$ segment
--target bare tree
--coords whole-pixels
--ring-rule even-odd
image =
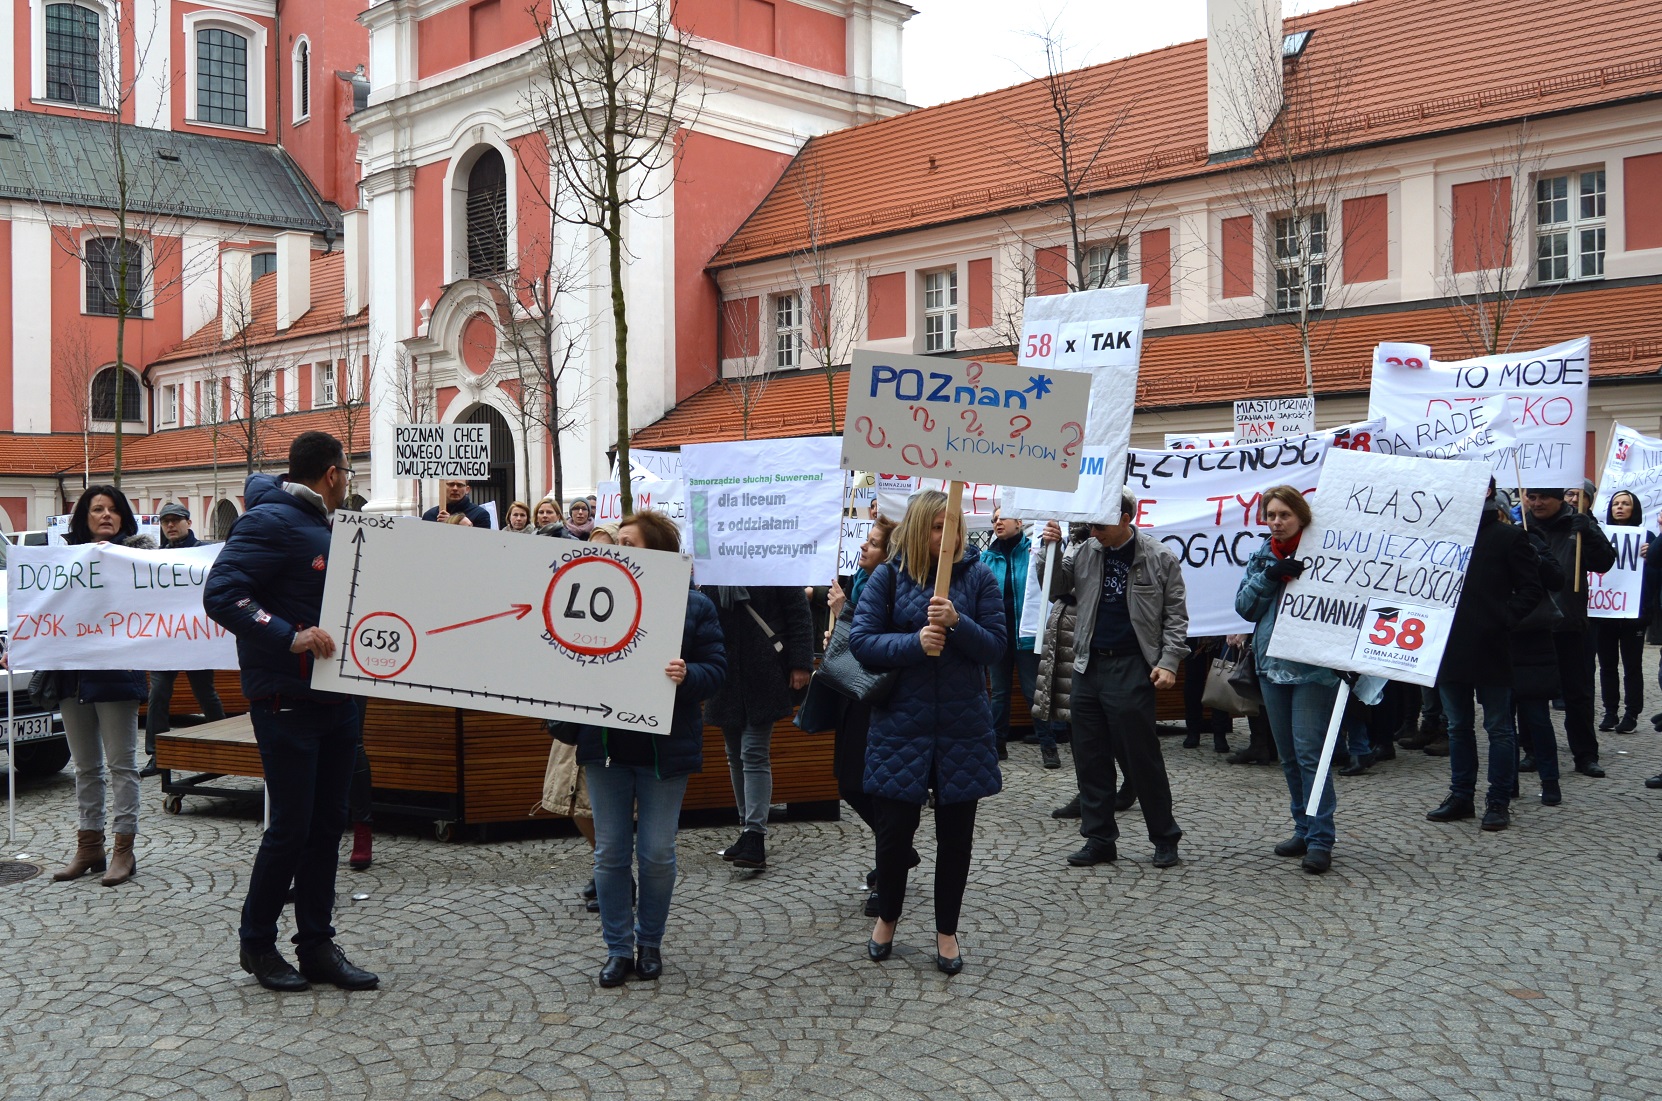
[[[797,194],[804,210],[807,236],[805,246],[792,254],[791,263],[798,287],[806,286],[807,294],[803,302],[806,326],[802,355],[824,375],[830,419],[830,434],[838,433],[834,379],[838,370],[850,364],[853,350],[866,324],[866,280],[869,266],[861,260],[843,260],[827,242],[827,205],[824,195],[825,169],[812,154],[796,177]]]
[[[623,275],[626,214],[640,214],[673,184],[676,164],[675,134],[698,114],[686,35],[674,25],[674,0],[553,0],[546,17],[533,7],[540,39],[541,62],[531,97],[537,121],[547,136],[551,163],[566,203],[560,214],[562,221],[595,229],[606,243],[612,311],[617,427],[617,463],[624,511],[632,507],[629,464],[628,317]]]
[[[742,438],[748,441],[751,418],[770,381],[768,364],[758,332],[759,318],[750,318],[744,303],[755,300],[740,293],[736,298],[723,304],[723,331],[738,335],[737,346],[720,349],[723,368],[718,374],[721,387],[740,413]],[[805,342],[799,327],[785,337],[793,342],[792,356],[801,355],[801,345]]]
[[[165,33],[167,20],[157,20],[146,38],[139,40],[130,19],[121,22],[119,34],[109,33],[114,49],[100,49],[95,87],[69,71],[48,73],[50,98],[94,111],[96,121],[63,122],[94,128],[108,151],[108,176],[95,165],[91,176],[75,142],[45,143],[41,169],[31,160],[26,192],[51,226],[55,247],[87,268],[92,311],[114,317],[114,363],[125,371],[128,320],[143,317],[192,278],[198,266],[217,262],[212,250],[201,250],[195,266],[182,246],[186,235],[202,233],[194,215],[178,202],[189,169],[163,148],[148,157],[149,146],[138,137],[150,129],[168,129],[164,118],[121,120],[135,114],[142,83],[167,79],[165,42],[157,44],[157,32]],[[119,487],[123,469],[124,391],[119,375],[114,395],[112,481]],[[91,226],[106,234],[83,243],[83,232]],[[130,64],[123,65],[121,55],[130,45]],[[237,232],[233,227],[211,236],[224,237]]]
[[[1533,182],[1547,159],[1526,122],[1520,125],[1509,142],[1496,147],[1490,164],[1466,192],[1457,186],[1453,208],[1444,213],[1456,230],[1457,242],[1444,251],[1443,271],[1449,309],[1471,355],[1494,355],[1505,351],[1527,330],[1559,286],[1544,295],[1524,297],[1530,286],[1528,262],[1534,216]]]
[[[74,323],[55,332],[52,344],[52,375],[60,384],[59,393],[69,401],[77,429],[83,442],[83,489],[90,484],[90,467],[93,415],[92,384],[101,367],[97,349],[84,319],[77,319]]]
[[[1355,106],[1349,78],[1357,65],[1342,39],[1326,37],[1321,52],[1282,63],[1283,41],[1279,19],[1237,27],[1238,34],[1219,38],[1218,48],[1239,54],[1223,89],[1226,105],[1244,131],[1258,133],[1264,119],[1272,119],[1259,142],[1224,179],[1228,198],[1250,216],[1254,241],[1261,241],[1269,285],[1265,288],[1270,317],[1254,330],[1274,345],[1295,349],[1302,361],[1306,394],[1314,398],[1313,361],[1332,336],[1331,313],[1344,306],[1353,288],[1330,277],[1345,268],[1346,252],[1359,266],[1369,258],[1357,254],[1359,249],[1385,249],[1384,235],[1359,243],[1333,231],[1347,195],[1363,185],[1365,171],[1343,144]],[[1251,63],[1251,58],[1266,54],[1275,60],[1272,70]]]
[[[220,368],[219,375],[229,384],[214,396],[230,401],[231,408],[223,410],[216,426],[223,424],[226,437],[243,456],[246,476],[255,473],[263,465],[267,421],[277,413],[276,384],[278,378],[291,364],[291,357],[282,351],[280,345],[255,342],[250,294],[237,288],[227,288],[223,309],[229,324],[235,326],[234,335],[222,341],[215,358]]]
[[[437,418],[437,396],[431,370],[423,370],[416,357],[412,355],[400,344],[395,347],[394,362],[394,385],[391,389],[397,421],[404,423],[433,423]],[[416,480],[416,507],[419,514],[422,504],[422,482]]]
[[[369,450],[369,424],[372,411],[368,402],[374,365],[378,361],[373,344],[374,338],[367,324],[354,324],[355,318],[344,317],[329,340],[330,366],[341,438],[346,457]]]

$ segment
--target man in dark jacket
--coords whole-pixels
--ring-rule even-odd
[[[453,514],[461,514],[466,520],[468,526],[490,530],[492,526],[489,512],[483,507],[473,503],[469,494],[469,484],[464,480],[445,480],[441,486],[445,501],[428,509],[421,515],[424,521],[443,521]]]
[[[339,846],[347,822],[349,790],[360,736],[359,711],[354,698],[315,690],[309,683],[313,661],[332,657],[337,643],[319,623],[333,512],[345,502],[350,475],[339,440],[325,432],[303,432],[291,443],[287,477],[250,476],[244,493],[249,509],[235,524],[209,576],[203,598],[207,613],[236,636],[242,684],[260,753],[271,817],[255,859],[242,914],[240,964],[269,990],[307,990],[308,980],[366,990],[379,984],[376,976],[351,964],[335,944],[331,921]],[[291,882],[293,886],[298,973],[276,948],[277,925]]]
[[[707,703],[707,721],[722,728],[735,804],[742,822],[738,840],[723,852],[723,858],[741,868],[765,868],[767,818],[772,799],[771,738],[774,722],[793,714],[793,693],[807,686],[813,667],[812,614],[802,587],[745,587],[713,586],[706,593],[717,607],[722,634],[726,642],[726,674],[720,691]]]
[[[170,731],[170,710],[178,671],[154,671],[149,674],[149,700],[146,716],[145,746],[149,759],[140,776],[154,775],[157,771],[154,761],[156,735]],[[179,502],[170,502],[163,506],[159,514],[159,523],[163,537],[161,549],[181,549],[203,545],[193,532],[188,508]],[[185,673],[193,694],[208,723],[225,718],[223,706],[214,686],[214,670],[193,670]]]
[[[1587,573],[1606,573],[1616,562],[1615,549],[1592,516],[1566,504],[1563,488],[1530,488],[1525,490],[1525,521],[1531,529],[1541,532],[1565,573],[1567,582],[1558,599],[1563,618],[1555,628],[1554,642],[1558,655],[1565,712],[1565,735],[1577,772],[1590,777],[1603,778],[1594,718],[1595,654],[1587,624]],[[1580,572],[1576,570],[1578,544]]]
[[[1073,866],[1088,866],[1116,860],[1118,831],[1114,818],[1117,754],[1123,750],[1124,767],[1138,799],[1155,852],[1152,864],[1164,868],[1180,863],[1177,846],[1182,833],[1172,814],[1171,793],[1155,726],[1156,690],[1173,687],[1178,664],[1188,656],[1186,594],[1180,563],[1166,545],[1132,526],[1138,501],[1125,490],[1117,523],[1090,523],[1091,537],[1062,561],[1052,577],[1041,576],[1051,600],[1072,596],[1077,602],[1074,671],[1071,705],[1074,762],[1080,793],[1082,847],[1066,859]],[[1046,524],[1042,541],[1053,544],[1062,538],[1055,521]]]
[[[1509,805],[1516,779],[1516,744],[1513,718],[1511,650],[1504,640],[1545,595],[1538,576],[1536,552],[1524,531],[1501,521],[1492,479],[1437,678],[1444,711],[1448,718],[1451,776],[1449,796],[1426,817],[1431,821],[1446,822],[1473,817],[1477,766],[1474,699],[1481,705],[1489,744],[1488,764],[1489,784],[1481,829],[1494,832],[1509,826]]]

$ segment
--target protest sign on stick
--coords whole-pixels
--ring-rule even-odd
[[[1072,491],[1079,478],[1079,451],[1085,441],[1085,413],[1090,401],[1090,379],[1076,372],[1026,369],[975,361],[855,351],[850,378],[841,465],[848,469],[876,470],[961,481],[983,481]]]
[[[22,669],[237,669],[234,637],[207,616],[202,606],[203,585],[222,545],[214,544],[182,549],[142,550],[111,544],[90,543],[71,546],[19,546],[10,548],[6,579],[10,661]]]
[[[429,424],[395,423],[395,477],[401,479],[432,479],[484,481],[489,479],[491,454],[490,427],[484,424],[454,423]]]
[[[341,511],[335,514],[321,620],[338,645],[334,659],[314,664],[312,685],[323,690],[669,734],[676,687],[663,672],[680,654],[691,564],[683,555],[584,542],[523,538],[512,532],[466,530],[404,518]],[[466,584],[433,582],[432,562],[467,562]]]
[[[1325,459],[1313,504],[1314,520],[1301,536],[1298,554],[1306,569],[1283,591],[1268,651],[1271,656],[1428,686],[1434,683],[1464,579],[1490,475],[1481,464],[1379,455],[1365,452],[1334,450]]]
[[[801,586],[829,584],[835,577],[845,476],[837,464],[840,441],[834,437],[690,445],[681,452],[687,487],[689,547],[699,585]]]
[[[1644,559],[1640,553],[1647,534],[1657,533],[1662,515],[1662,441],[1615,422],[1599,483],[1598,496],[1592,510],[1617,552],[1616,564],[1608,573],[1589,577],[1589,615],[1598,618],[1634,618],[1638,617]],[[1628,528],[1608,521],[1612,497],[1621,490],[1634,494],[1643,525]]]
[[[904,474],[880,473],[875,478],[874,492],[880,514],[896,522],[903,518],[909,498],[915,493],[924,490],[950,491],[951,479],[919,478]],[[967,481],[963,494],[963,519],[968,531],[986,531],[991,525],[993,512],[998,509],[1004,491],[1002,486],[985,482]]]
[[[1537,350],[1444,363],[1433,360],[1424,345],[1382,344],[1376,347],[1369,400],[1369,418],[1384,418],[1389,428],[1433,422],[1497,396],[1504,398],[1515,425],[1515,450],[1497,449],[1492,469],[1500,482],[1512,482],[1514,461],[1520,476],[1532,486],[1575,486],[1583,480],[1589,368],[1589,338],[1580,338]]]
[[[1185,450],[1208,449],[1231,446],[1236,442],[1233,432],[1219,433],[1165,433],[1163,439],[1163,447],[1167,450]]]
[[[1281,397],[1275,398],[1238,399],[1234,402],[1235,442],[1246,442],[1311,433],[1315,431],[1315,410],[1314,399],[1309,397]]]
[[[632,479],[632,501],[635,511],[658,511],[674,520],[686,532],[686,495],[684,482],[678,479],[669,481],[643,476]],[[622,518],[620,482],[614,480],[598,482],[595,489],[596,501],[594,520],[597,525],[620,522]]]

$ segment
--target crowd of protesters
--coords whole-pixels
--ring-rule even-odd
[[[1648,526],[1634,494],[1614,493],[1601,518],[1588,513],[1595,487],[1527,488],[1515,505],[1491,483],[1434,689],[1279,658],[1268,652],[1282,592],[1306,570],[1311,507],[1293,486],[1266,487],[1257,516],[1267,535],[1242,572],[1233,610],[1252,630],[1226,639],[1190,636],[1183,568],[1164,543],[1134,525],[1139,502],[1125,491],[1118,515],[1068,529],[995,516],[989,540],[968,539],[939,492],[913,494],[901,519],[875,518],[852,575],[829,588],[830,632],[818,640],[804,589],[720,586],[689,593],[680,653],[662,672],[677,688],[667,736],[555,722],[542,805],[572,818],[593,849],[593,876],[582,894],[599,916],[606,955],[600,986],[659,978],[676,874],[676,831],[689,776],[702,769],[705,724],[721,729],[740,832],[721,855],[738,869],[766,868],[773,728],[817,689],[815,644],[842,648],[869,680],[859,689],[828,682],[820,727],[831,734],[837,791],[871,832],[866,957],[880,963],[892,957],[925,808],[934,812],[934,963],[949,976],[965,966],[957,935],[972,867],[977,803],[1001,791],[1017,690],[1026,698],[1043,769],[1061,768],[1060,744],[1070,745],[1076,795],[1052,814],[1079,822],[1080,848],[1059,857],[1079,868],[1119,859],[1118,816],[1139,805],[1157,869],[1181,864],[1179,827],[1156,720],[1156,695],[1186,676],[1184,748],[1229,752],[1234,715],[1206,706],[1200,691],[1215,657],[1250,655],[1262,704],[1233,763],[1281,764],[1293,830],[1272,851],[1319,875],[1331,869],[1338,837],[1335,774],[1355,777],[1409,749],[1450,759],[1448,795],[1424,817],[1438,823],[1478,817],[1479,721],[1488,747],[1481,829],[1508,829],[1521,773],[1536,772],[1544,806],[1564,802],[1553,710],[1561,712],[1571,768],[1586,778],[1604,778],[1599,734],[1633,734],[1642,716],[1644,634],[1662,610],[1662,550],[1650,522],[1638,618],[1590,619],[1587,580],[1616,562],[1606,526]],[[346,825],[355,825],[352,867],[368,867],[368,763],[362,750],[363,701],[311,688],[310,665],[335,653],[335,640],[318,624],[332,512],[343,504],[351,472],[334,437],[312,431],[295,438],[286,477],[251,476],[245,515],[234,525],[206,583],[205,609],[234,635],[271,806],[241,915],[241,965],[270,990],[300,990],[317,981],[360,990],[379,983],[334,945],[335,870]],[[76,780],[77,848],[58,881],[100,871],[110,887],[135,875],[139,803],[138,701],[150,699],[149,737],[168,729],[173,673],[61,671],[51,677],[69,738]],[[499,525],[505,531],[666,551],[681,547],[676,524],[651,511],[597,526],[594,497],[509,503]],[[120,489],[93,485],[75,505],[68,540],[148,546]],[[447,481],[423,520],[484,528],[497,526],[465,481]],[[194,546],[186,507],[170,504],[160,516],[167,547]],[[276,946],[280,911],[293,899],[297,968]],[[1347,696],[1334,768],[1320,761],[1340,695]],[[210,719],[220,706],[207,674],[186,673]]]

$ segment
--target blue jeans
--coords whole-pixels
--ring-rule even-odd
[[[644,766],[590,764],[585,767],[595,832],[594,875],[607,956],[633,957],[637,948],[661,948],[676,876],[675,842],[680,811],[689,778],[685,775],[667,779],[657,779],[652,768]],[[631,867],[639,859],[639,904],[631,903],[633,881]]]
[[[773,723],[766,722],[751,726],[739,724],[722,728],[735,804],[743,829],[766,834],[773,787],[770,752]]]
[[[1334,813],[1336,802],[1331,770],[1327,776],[1315,816],[1306,815],[1327,729],[1339,689],[1339,685],[1281,684],[1260,680],[1264,707],[1278,751],[1290,795],[1295,837],[1304,839],[1311,850],[1331,850],[1335,840]]]
[[[1483,711],[1485,728],[1489,741],[1487,803],[1510,803],[1516,780],[1516,742],[1512,714],[1512,692],[1508,686],[1474,685],[1467,683],[1440,683],[1439,688],[1444,711],[1447,717],[1451,771],[1450,795],[1459,798],[1474,798],[1478,761],[1475,733],[1474,694]]]
[[[1018,650],[1012,642],[999,660],[989,667],[991,683],[991,705],[997,739],[1002,743],[1009,739],[1012,678],[1019,679],[1020,689],[1031,707],[1035,696],[1039,658],[1033,650]],[[1042,747],[1056,748],[1056,742],[1051,722],[1032,716],[1032,727]]]
[[[1516,699],[1516,725],[1518,738],[1525,752],[1533,755],[1539,778],[1544,781],[1557,781],[1560,777],[1555,730],[1551,720],[1548,699]]]
[[[360,710],[355,698],[336,702],[292,701],[279,708],[269,700],[251,701],[250,710],[270,804],[270,824],[263,836],[256,856],[243,909],[239,936],[243,946],[256,953],[275,949],[278,922],[291,882],[294,889],[295,944],[303,948],[331,940],[336,933],[331,923],[340,840],[346,826],[348,794],[360,744]]]

